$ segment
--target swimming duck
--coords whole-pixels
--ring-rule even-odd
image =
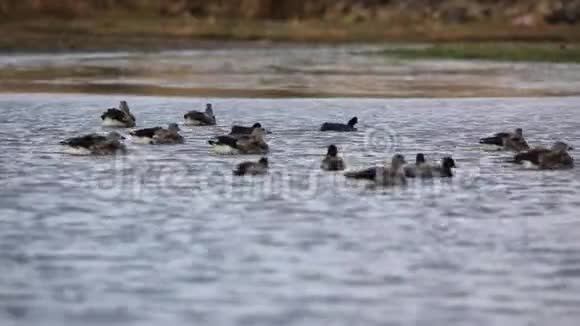
[[[497,133],[492,136],[483,138],[480,139],[480,144],[488,145],[492,146],[503,147],[505,137],[506,139],[515,135],[522,137],[523,137],[523,130],[522,128],[518,128],[513,132],[503,132]]]
[[[375,180],[377,173],[378,170],[382,169],[382,167],[376,166],[375,167],[371,167],[366,169],[355,171],[349,171],[344,174],[345,177],[348,178],[362,180]]]
[[[358,171],[346,172],[344,177],[355,179],[360,179],[374,181],[376,185],[388,186],[391,185],[402,185],[406,184],[406,180],[404,168],[406,161],[403,155],[395,154],[390,162],[387,161],[383,167],[374,167]]]
[[[160,129],[155,132],[152,139],[152,144],[180,144],[184,143],[184,138],[178,133],[180,130],[179,126],[175,123],[171,123],[167,129]]]
[[[259,123],[255,123],[252,127],[248,127],[236,125],[232,126],[232,128],[228,136],[237,137],[245,135],[250,135],[254,130],[255,129],[263,129],[266,134],[267,133],[270,133],[261,127],[263,126]]]
[[[408,178],[412,178],[421,177],[425,173],[427,169],[426,168],[428,165],[425,158],[424,154],[420,153],[419,152],[416,156],[416,160],[414,165],[406,165],[404,169],[406,177]]]
[[[120,104],[119,109],[111,108],[101,115],[102,122],[103,126],[110,127],[126,128],[130,128],[135,127],[136,123],[136,119],[131,113],[128,105],[126,101],[121,101]]]
[[[105,136],[97,134],[91,134],[83,136],[70,138],[60,142],[60,144],[67,147],[66,152],[75,155],[111,155],[119,153],[126,153],[126,146],[119,141],[125,138],[116,132],[112,132]]]
[[[553,144],[551,148],[539,147],[515,155],[513,163],[522,164],[525,162],[531,163],[532,165],[541,169],[567,169],[575,167],[573,158],[569,155],[568,151],[573,150],[573,148],[564,142],[558,141]]]
[[[334,145],[330,145],[328,148],[327,153],[323,160],[321,164],[321,169],[328,171],[341,171],[345,169],[345,165],[343,160],[338,154],[338,148]]]
[[[405,174],[407,178],[420,178],[424,179],[437,178],[442,178],[453,177],[453,170],[456,166],[454,159],[450,157],[444,157],[441,161],[441,165],[432,165],[427,163],[425,159],[424,154],[419,153],[416,158],[416,162],[414,166],[406,165],[404,168]]]
[[[426,171],[420,176],[423,178],[450,178],[454,176],[453,170],[456,166],[455,160],[451,157],[443,157],[440,165],[427,165]]]
[[[256,127],[250,135],[237,137],[233,137],[229,135],[216,137],[215,139],[209,141],[209,143],[212,147],[215,153],[220,154],[267,154],[270,148],[264,139],[264,130]]]
[[[405,175],[404,167],[407,163],[403,155],[397,154],[393,156],[390,165],[386,161],[384,167],[377,170],[377,174],[374,181],[376,186],[391,186],[406,185],[407,181]]]
[[[216,119],[213,112],[212,105],[208,103],[206,106],[205,112],[195,111],[191,111],[185,114],[184,117],[185,121],[185,125],[194,126],[211,126],[216,125]]]
[[[268,160],[266,157],[262,157],[258,162],[243,162],[237,165],[235,171],[234,169],[233,174],[237,176],[252,175],[262,175],[267,173],[268,169]]]
[[[347,132],[356,131],[358,130],[354,127],[358,122],[358,117],[354,117],[350,120],[349,120],[347,124],[337,123],[328,123],[330,122],[323,123],[320,130],[323,131],[328,131]]]
[[[133,138],[136,143],[147,144],[153,144],[153,140],[156,133],[164,128],[160,127],[151,127],[153,128],[148,128],[136,130],[134,130],[129,133]],[[177,128],[176,131],[179,131],[179,127],[175,124],[169,124],[168,129],[174,128],[173,129]]]
[[[493,136],[480,139],[480,143],[491,149],[496,150],[502,150],[518,152],[528,150],[529,146],[526,141],[523,135],[523,128],[518,128],[513,132],[504,132],[498,133]]]

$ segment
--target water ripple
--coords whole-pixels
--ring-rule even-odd
[[[344,99],[302,100],[187,99],[146,97],[128,97],[141,126],[155,126],[181,120],[184,112],[213,101],[219,126],[204,128],[183,128],[186,144],[174,146],[147,146],[128,143],[130,155],[119,157],[72,157],[60,153],[59,140],[79,133],[103,132],[98,115],[121,99],[116,97],[27,95],[0,95],[0,163],[0,318],[2,325],[112,324],[117,325],[189,325],[193,323],[228,325],[310,325],[323,323],[337,325],[506,325],[574,325],[580,317],[580,243],[579,238],[580,176],[577,170],[540,172],[507,165],[507,154],[483,152],[477,145],[477,138],[507,128],[524,127],[533,146],[563,139],[580,149],[576,115],[578,98],[523,99],[405,100]],[[369,191],[364,183],[347,181],[338,173],[320,173],[319,162],[329,143],[338,144],[350,169],[380,164],[397,150],[412,159],[419,150],[433,160],[452,154],[459,166],[455,180],[413,181],[406,188]],[[231,123],[250,125],[259,120],[269,131],[271,172],[267,177],[234,179],[230,169],[244,158],[215,156],[208,151],[207,139],[227,131]],[[316,130],[323,121],[345,121],[355,115],[360,118],[359,132],[347,134],[320,133]]]

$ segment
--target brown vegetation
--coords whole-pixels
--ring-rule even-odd
[[[136,48],[190,47],[193,39],[225,40],[320,41],[330,42],[351,41],[367,42],[382,41],[502,41],[506,40],[580,42],[580,0],[310,0],[16,0],[0,0],[0,27],[7,37],[0,39],[0,50]]]
[[[369,20],[388,20],[400,15],[422,20],[437,20],[452,23],[460,23],[501,19],[514,19],[521,24],[534,24],[543,23],[556,24],[561,23],[574,24],[580,21],[580,0],[399,0],[210,0],[58,0],[0,0],[0,15],[7,17],[14,17],[46,15],[63,18],[90,16],[113,12],[137,12],[149,15],[186,16],[205,18],[266,19],[291,20],[313,19],[362,21]]]

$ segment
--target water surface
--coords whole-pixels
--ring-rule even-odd
[[[504,163],[508,154],[481,152],[476,139],[496,131],[521,126],[534,146],[563,139],[580,149],[577,98],[549,98],[436,100],[318,99],[272,100],[189,98],[127,97],[141,127],[180,122],[184,112],[214,102],[219,127],[183,128],[186,144],[171,146],[136,145],[127,140],[130,153],[123,157],[76,157],[62,154],[58,142],[66,137],[91,132],[105,132],[98,117],[104,108],[115,105],[121,98],[112,96],[6,94],[0,96],[0,275],[0,324],[9,325],[243,325],[576,325],[580,317],[580,216],[580,170],[543,172],[527,170]],[[367,190],[364,183],[346,182],[340,174],[322,173],[318,168],[327,145],[337,144],[351,169],[379,164],[398,151],[411,160],[419,150],[433,161],[452,154],[460,168],[455,179],[430,183],[412,182],[406,189]],[[237,162],[258,157],[221,157],[210,154],[207,138],[225,132],[232,123],[250,125],[257,121],[274,132],[267,137],[272,149],[270,175],[263,177],[233,179],[230,171]],[[355,114],[360,118],[359,132],[346,134],[321,133],[316,130],[323,121],[346,121]]]

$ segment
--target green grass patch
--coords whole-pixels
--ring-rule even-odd
[[[7,80],[11,79],[20,80],[55,80],[61,78],[117,78],[122,77],[139,76],[138,72],[123,68],[109,67],[94,67],[87,66],[83,67],[43,67],[27,69],[9,68],[0,69],[0,79]]]
[[[461,60],[479,60],[513,62],[539,62],[562,63],[580,63],[580,46],[576,45],[564,45],[559,43],[539,44],[503,43],[477,43],[471,44],[468,43],[464,44],[443,44],[421,47],[404,47],[381,50],[380,54],[401,59],[420,59]]]

